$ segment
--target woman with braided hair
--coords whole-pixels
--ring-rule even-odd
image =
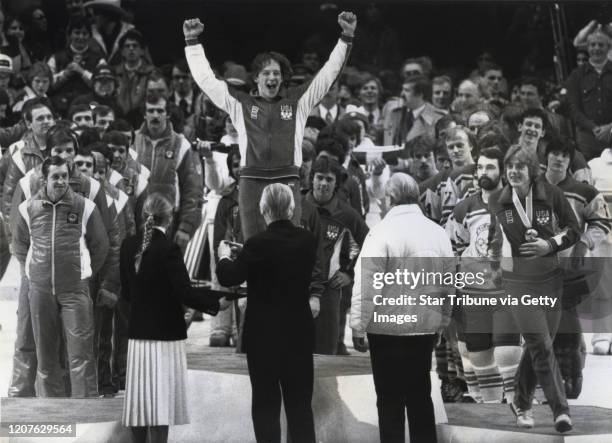
[[[128,326],[129,340],[127,362],[126,390],[123,414],[123,425],[131,427],[135,442],[167,442],[168,425],[188,424],[189,420],[187,408],[187,372],[185,348],[186,330],[182,305],[186,305],[212,315],[229,306],[230,302],[225,299],[218,300],[204,292],[205,288],[192,288],[180,249],[165,233],[172,223],[173,205],[158,192],[147,197],[143,207],[144,225],[141,235],[127,238],[122,245],[120,254],[121,294],[131,305]]]

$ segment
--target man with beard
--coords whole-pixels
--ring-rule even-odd
[[[576,140],[587,161],[598,156],[605,147],[609,146],[611,140],[612,120],[612,95],[610,89],[612,82],[612,62],[608,60],[607,55],[611,47],[611,38],[599,28],[587,37],[587,48],[589,55],[589,62],[577,67],[570,75],[567,81],[568,98],[571,116],[576,128]]]
[[[145,121],[140,129],[136,134],[133,148],[137,154],[138,161],[144,165],[150,172],[148,183],[148,189],[150,193],[159,192],[175,205],[174,225],[168,233],[180,247],[184,251],[191,237],[200,224],[203,194],[202,168],[197,154],[192,151],[190,143],[181,135],[174,132],[172,125],[168,120],[166,99],[158,96],[149,96],[146,101],[145,108]],[[141,222],[140,214],[137,214],[137,225]]]
[[[564,313],[561,322],[561,328],[554,341],[554,349],[565,385],[567,398],[577,398],[582,389],[582,371],[586,350],[581,333],[582,329],[574,308],[586,296],[590,293],[585,277],[584,267],[580,265],[579,260],[594,253],[607,238],[611,228],[611,222],[607,204],[602,194],[591,185],[579,182],[570,176],[568,172],[575,150],[570,141],[557,139],[551,141],[546,148],[546,155],[548,162],[548,168],[545,173],[545,180],[562,189],[576,216],[581,234],[577,244],[559,253],[560,257],[579,259],[574,267],[574,261],[567,259],[566,263],[571,264],[564,273],[563,303]]]
[[[435,141],[432,137],[425,135],[420,135],[409,142],[408,147],[411,153],[412,161],[410,167],[410,175],[419,183],[420,183],[438,174],[434,155]]]
[[[25,269],[30,282],[29,295],[29,305],[32,313],[31,320],[38,362],[39,386],[38,397],[66,396],[66,387],[60,362],[63,356],[60,352],[62,338],[65,336],[71,395],[75,397],[88,397],[97,396],[98,391],[93,344],[94,326],[92,301],[89,294],[89,280],[103,268],[109,249],[109,240],[100,214],[93,202],[73,191],[69,185],[69,166],[63,158],[55,156],[45,160],[40,171],[45,185],[31,198],[19,205],[16,215],[13,249],[17,258]]]
[[[549,141],[545,138],[546,134],[551,132],[550,123],[544,110],[535,108],[530,108],[522,113],[518,127],[519,133],[518,144],[537,154],[542,172],[546,172],[547,168],[547,163],[546,146]],[[570,172],[573,178],[579,181],[587,183],[592,183],[592,178],[590,170],[584,156],[580,152],[576,152],[571,161],[570,168]],[[559,135],[554,133],[550,139],[559,137]]]
[[[444,116],[444,113],[436,109],[430,102],[432,94],[432,86],[430,80],[426,77],[422,75],[417,75],[406,78],[402,86],[401,97],[403,105],[390,112],[384,122],[384,144],[402,146],[407,142],[416,137],[423,134],[429,134],[433,136],[435,132],[435,124],[440,118]]]
[[[513,325],[509,311],[496,309],[489,306],[483,309],[477,308],[461,307],[461,329],[458,333],[458,346],[461,354],[464,372],[469,392],[476,401],[491,402],[501,402],[504,396],[509,403],[514,397],[514,378],[521,354],[520,339],[519,334],[509,334],[508,327]],[[497,146],[482,148],[476,163],[476,176],[480,191],[457,204],[446,226],[446,231],[450,238],[455,252],[461,257],[460,268],[462,272],[482,272],[489,275],[495,274],[487,258],[488,237],[491,218],[488,208],[489,198],[492,192],[502,188],[501,178],[503,173],[503,153]],[[462,290],[470,295],[488,297],[503,296],[503,288],[491,278],[482,285],[467,286]]]
[[[282,83],[291,77],[290,65],[286,57],[274,52],[260,54],[254,59],[252,72],[257,86],[257,92],[253,95],[230,90],[225,82],[216,79],[202,48],[196,41],[205,28],[198,18],[184,21],[183,29],[187,46],[185,50],[190,69],[196,82],[208,97],[220,108],[228,113],[239,135],[241,158],[241,167],[239,203],[244,240],[265,229],[265,224],[257,205],[264,187],[272,182],[281,182],[292,186],[296,206],[292,217],[297,224],[301,217],[299,190],[299,168],[302,162],[301,147],[306,120],[312,109],[325,95],[338,76],[348,56],[356,27],[356,15],[344,11],[338,17],[338,22],[342,30],[342,34],[329,59],[308,85],[281,91]]]

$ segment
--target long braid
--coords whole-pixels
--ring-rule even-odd
[[[146,219],[144,225],[144,229],[142,243],[139,251],[135,257],[135,270],[137,274],[141,264],[143,254],[148,247],[151,241],[152,234],[154,223],[154,217],[151,213]]]

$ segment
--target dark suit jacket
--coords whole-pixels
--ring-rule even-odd
[[[183,304],[215,316],[219,309],[218,300],[208,295],[203,288],[197,289],[192,287],[180,248],[169,240],[161,231],[154,228],[150,245],[143,255],[139,271],[137,275],[134,268],[134,257],[141,244],[141,236],[129,237],[123,242],[120,255],[121,295],[130,302],[130,311],[128,329],[128,338],[158,340],[179,340],[187,338]]]
[[[287,220],[272,222],[266,230],[250,238],[236,260],[225,258],[219,261],[216,271],[219,282],[224,286],[235,286],[246,280],[248,285],[248,300],[244,328],[244,341],[247,352],[273,350],[280,353],[286,345],[312,352],[314,341],[314,324],[309,304],[310,293],[309,289],[317,252],[317,243],[313,233],[297,227]]]

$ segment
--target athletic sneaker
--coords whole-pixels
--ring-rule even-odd
[[[518,427],[523,428],[533,428],[535,424],[533,417],[532,409],[523,410],[517,407],[514,402],[510,402],[510,408],[516,418],[516,422]]]
[[[554,426],[557,432],[562,433],[564,433],[572,430],[573,427],[571,419],[568,414],[560,414],[555,420]]]

